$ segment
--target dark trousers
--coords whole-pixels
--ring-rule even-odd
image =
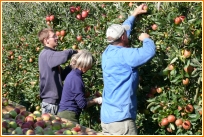
[[[66,110],[64,111],[58,112],[57,115],[58,116],[62,118],[64,118],[71,121],[79,124],[79,114],[78,116],[75,112]]]

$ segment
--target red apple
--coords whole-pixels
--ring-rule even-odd
[[[76,8],[76,11],[80,11],[81,9],[80,5],[79,7],[78,5]]]
[[[70,12],[73,13],[76,11],[76,8],[73,6],[70,7]]]
[[[50,21],[50,16],[46,16],[46,21]]]
[[[182,125],[184,129],[189,130],[191,127],[191,122],[188,120],[187,120],[183,122]]]
[[[55,19],[54,15],[51,15],[50,17],[50,21],[53,21]]]
[[[22,126],[24,122],[23,121],[19,119],[20,120],[16,120],[17,125],[20,127]]]
[[[65,36],[66,32],[65,30],[61,30],[60,32],[61,36]]]
[[[176,23],[174,24],[178,24],[177,25],[181,23],[181,21],[182,21],[180,17],[176,17],[174,21]]]
[[[37,121],[34,125],[34,127],[41,126],[39,127],[45,128],[46,126],[45,122],[43,121]]]
[[[32,128],[31,124],[28,122],[24,122],[26,123],[23,123],[21,127],[22,129],[25,128],[30,128],[28,129]]]
[[[184,58],[189,58],[191,55],[191,51],[186,49],[185,49],[183,54]]]
[[[5,121],[2,122],[2,127],[6,128],[7,130],[9,127],[9,123]]]
[[[45,121],[50,120],[50,114],[46,113],[45,113],[41,115],[42,119]]]
[[[157,30],[158,26],[155,24],[152,25],[152,30]]]
[[[81,14],[77,14],[76,18],[79,20],[83,19],[82,18]]]
[[[82,36],[80,35],[78,36],[77,37],[77,41],[81,42],[80,41],[82,40]]]
[[[42,121],[44,120],[40,117],[36,117],[36,119],[34,120],[38,121]]]
[[[19,113],[25,117],[26,117],[30,114],[29,113],[28,111],[21,111],[23,112]]]
[[[55,36],[60,36],[60,32],[58,31],[57,30],[55,34],[57,35]]]
[[[88,12],[85,10],[81,12],[83,13],[80,15],[84,18],[86,18],[88,16]]]
[[[30,116],[27,116],[25,119],[26,122],[30,121],[34,121],[34,117]]]
[[[30,127],[34,127],[34,123],[35,125],[34,121],[27,121],[27,123],[28,123],[32,126]]]
[[[18,108],[14,108],[14,112],[15,110],[18,115],[20,113],[20,109]]]
[[[182,20],[180,21],[184,21],[185,17],[186,16],[180,16],[178,17]]]
[[[34,121],[36,118],[36,114],[35,116],[32,112],[31,114],[27,115],[33,117]]]
[[[73,127],[72,130],[77,132],[81,131],[81,127],[79,126],[75,126],[77,127]]]
[[[20,61],[22,58],[22,56],[19,55],[18,58]]]
[[[9,56],[13,55],[13,51],[9,51]]]

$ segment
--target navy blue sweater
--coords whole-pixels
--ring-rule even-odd
[[[71,50],[72,49],[61,51],[57,51],[48,47],[44,47],[39,56],[38,63],[39,67],[40,79],[40,96],[42,101],[48,103],[55,104],[59,104],[60,98],[61,100],[61,95],[63,86],[62,82],[65,78],[67,74],[71,71],[71,67],[67,66],[64,70],[59,66],[64,63],[69,59],[70,59],[73,54],[77,53],[77,51]]]
[[[73,69],[67,76],[64,82],[64,88],[63,86],[62,97],[59,106],[59,112],[67,110],[72,111],[79,115],[82,111],[82,109],[83,109],[87,106],[87,102],[85,98],[85,89],[84,84],[82,78],[82,71],[81,71],[78,69]]]

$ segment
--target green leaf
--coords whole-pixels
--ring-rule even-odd
[[[161,105],[156,105],[158,106],[153,107],[152,111],[156,111],[157,109],[161,108]]]
[[[170,125],[169,123],[170,129],[175,130],[175,128],[174,124],[170,123]]]
[[[172,64],[178,60],[178,57],[176,57],[173,59],[171,59],[173,60],[169,63]]]
[[[189,114],[187,115],[191,118],[196,118],[198,116],[195,114]]]
[[[176,78],[169,82],[175,83],[180,82],[182,77],[181,76],[182,75],[177,76]]]

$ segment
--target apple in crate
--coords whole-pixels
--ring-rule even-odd
[[[30,114],[29,113],[28,111],[21,111],[23,112],[19,113],[25,117],[26,117]]]
[[[33,114],[37,117],[41,117],[41,112],[39,111],[34,111]]]
[[[18,108],[14,108],[14,112],[15,110],[17,114],[20,114],[20,109]]]
[[[51,117],[49,113],[45,113],[41,115],[41,116],[43,120],[43,121],[47,121],[50,120]]]

